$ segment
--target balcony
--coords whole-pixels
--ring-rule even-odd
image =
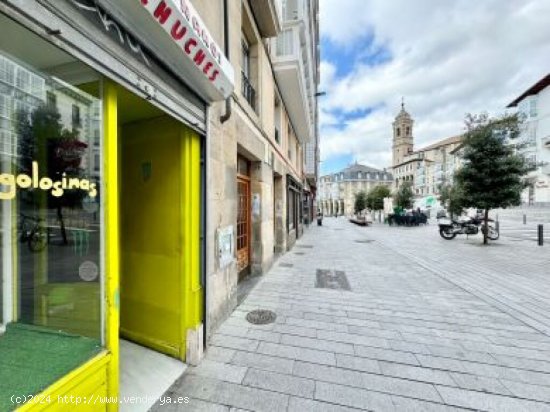
[[[255,112],[256,108],[256,94],[255,90],[251,84],[250,81],[244,72],[241,72],[242,76],[241,77],[241,92],[243,96]]]
[[[250,3],[259,30],[262,37],[266,38],[275,37],[281,32],[281,22],[280,18],[281,12],[278,8],[279,2],[275,0],[251,0]]]
[[[302,60],[302,46],[300,40],[300,26],[292,26],[282,31],[277,38],[274,45],[273,67],[278,84],[289,115],[299,141],[303,144],[308,142],[312,133],[313,119],[311,118],[310,101],[308,95],[304,64]]]

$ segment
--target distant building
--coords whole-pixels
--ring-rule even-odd
[[[336,173],[321,176],[319,184],[319,198],[318,205],[322,212],[325,216],[344,215],[350,215],[354,213],[354,208],[355,194],[360,191],[369,192],[374,186],[383,185],[391,188],[393,181],[391,173],[385,170],[381,170],[356,163]]]
[[[523,114],[525,119],[524,129],[520,137],[525,146],[522,150],[522,154],[529,160],[540,165],[529,176],[534,184],[523,193],[523,202],[531,204],[550,204],[550,83],[550,73],[524,92],[507,106],[508,108],[516,107],[519,113]]]
[[[461,164],[459,151],[462,140],[462,135],[445,138],[421,149],[414,151],[414,144],[413,129],[414,121],[410,114],[406,111],[402,102],[400,111],[392,125],[393,129],[392,159],[393,187],[396,191],[404,182],[410,183],[416,196],[437,195],[441,184],[452,183],[453,173]]]

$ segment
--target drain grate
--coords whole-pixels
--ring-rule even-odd
[[[280,263],[279,266],[281,267],[288,268],[292,268],[294,265],[290,263]]]
[[[313,245],[310,245],[303,244],[299,245],[296,245],[297,248],[305,248],[309,249],[313,248]]]
[[[356,243],[370,243],[374,242],[374,240],[368,239],[363,239],[361,240],[355,240]]]
[[[323,288],[339,290],[345,290],[350,291],[351,289],[347,278],[344,271],[333,270],[317,269],[316,277],[316,281],[315,288]]]
[[[254,310],[250,312],[246,315],[246,320],[250,323],[257,325],[262,325],[272,323],[276,320],[276,315],[273,311],[269,310],[261,309],[257,309],[259,310]]]
[[[305,253],[303,252],[295,252],[295,255],[305,255]]]

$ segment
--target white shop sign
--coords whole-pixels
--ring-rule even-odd
[[[222,49],[216,43],[197,12],[187,0],[99,0],[100,4],[116,18],[144,45],[203,98],[210,102],[224,99],[230,96],[234,87],[234,69],[224,55]]]

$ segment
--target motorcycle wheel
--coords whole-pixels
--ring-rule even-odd
[[[445,239],[446,240],[451,240],[455,238],[456,237],[456,233],[454,233],[451,227],[448,227],[444,228],[440,228],[439,232],[441,237]]]
[[[488,235],[487,237],[491,240],[498,240],[499,238],[499,232],[494,227],[490,226],[488,228]]]

